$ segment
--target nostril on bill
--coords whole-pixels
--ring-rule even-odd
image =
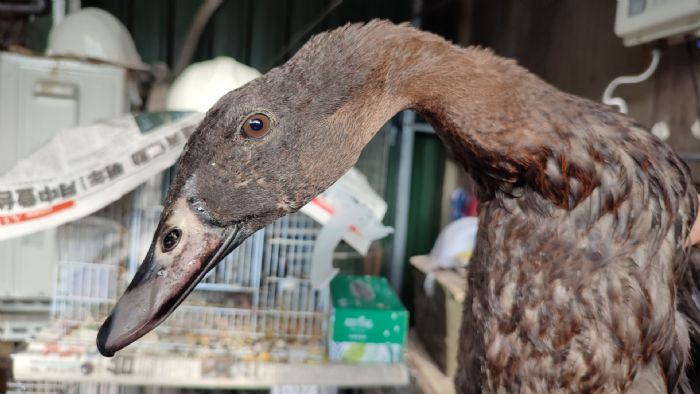
[[[182,233],[180,229],[176,228],[171,228],[173,229],[168,230],[162,240],[162,252],[168,252],[175,248],[179,242],[181,238]]]

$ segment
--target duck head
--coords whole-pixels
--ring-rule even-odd
[[[153,329],[174,310],[217,263],[252,234],[281,216],[299,209],[349,170],[372,135],[395,111],[390,104],[371,112],[374,116],[359,116],[356,101],[347,98],[370,93],[362,89],[365,73],[358,71],[351,75],[346,65],[342,66],[315,54],[320,50],[316,47],[313,51],[301,51],[286,64],[227,94],[210,110],[188,142],[177,164],[177,173],[169,191],[160,220],[147,255],[130,284],[99,331],[97,345],[103,355],[110,356]],[[346,75],[333,70],[348,70]],[[372,103],[359,99],[363,106]]]

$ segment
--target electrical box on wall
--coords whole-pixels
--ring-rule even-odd
[[[126,69],[114,65],[83,62],[73,60],[34,56],[26,56],[14,53],[0,52],[0,133],[2,140],[0,147],[0,173],[7,171],[17,162],[50,140],[60,129],[89,123],[128,112],[127,79],[128,75]]]
[[[625,46],[633,46],[661,39],[665,39],[672,43],[682,42],[686,35],[698,36],[700,32],[700,0],[618,0],[615,24],[615,32],[623,41]]]

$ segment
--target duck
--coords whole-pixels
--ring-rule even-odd
[[[699,267],[689,267],[689,234],[697,214],[698,199],[688,168],[670,147],[632,119],[604,105],[560,91],[518,65],[483,48],[457,46],[436,35],[407,25],[378,20],[345,26],[314,36],[284,64],[226,95],[211,108],[185,146],[148,253],[131,282],[97,333],[97,348],[108,357],[152,330],[177,308],[207,272],[248,237],[281,216],[297,210],[336,181],[355,164],[363,148],[390,118],[402,110],[415,110],[432,125],[439,137],[476,183],[480,202],[477,245],[469,264],[455,389],[458,393],[557,392],[680,392],[689,388],[685,373],[693,328],[698,326],[698,304],[679,300],[696,292],[692,275]]]

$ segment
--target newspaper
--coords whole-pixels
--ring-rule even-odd
[[[387,209],[387,204],[372,188],[364,174],[353,167],[342,177],[328,189],[315,198],[308,204],[303,207],[300,211],[324,226],[341,214],[350,216],[349,223],[342,236],[343,240],[361,254],[365,256],[372,241],[383,238],[392,232],[392,228],[383,226],[382,221]]]
[[[312,255],[310,279],[314,288],[322,288],[326,286],[338,271],[333,265],[333,254],[341,238],[363,256],[367,254],[372,241],[382,238],[393,232],[393,228],[382,225],[382,220],[387,209],[387,204],[371,187],[366,177],[354,168],[352,168],[332,186],[303,207],[301,211],[323,225],[316,238]]]
[[[174,112],[159,112],[136,115],[127,115],[85,126],[62,130],[48,143],[20,162],[5,174],[0,175],[0,241],[51,228],[88,215],[115,201],[150,178],[174,164],[181,152],[186,141],[203,117],[202,113]]]

